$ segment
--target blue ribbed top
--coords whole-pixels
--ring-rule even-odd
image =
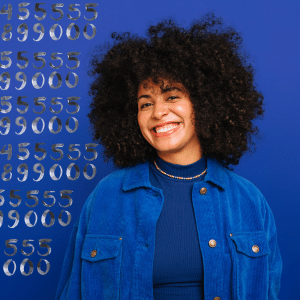
[[[186,180],[171,178],[163,174],[157,170],[152,162],[150,165],[150,181],[152,185],[162,190],[164,197],[164,204],[156,226],[155,247],[153,269],[153,287],[155,300],[204,300],[203,279],[203,266],[202,257],[197,235],[197,230],[192,201],[192,189],[195,182],[202,181],[205,175],[192,180]],[[203,172],[206,167],[206,158],[204,157],[192,164],[188,165],[178,165],[167,162],[157,156],[156,162],[160,169],[171,175],[186,177],[193,177]]]

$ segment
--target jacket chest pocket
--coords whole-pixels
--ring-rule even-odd
[[[233,285],[235,281],[237,286],[233,286],[235,295],[237,300],[246,300],[250,299],[263,300],[268,299],[268,259],[269,249],[267,240],[264,232],[260,231],[258,232],[245,232],[233,233],[230,237],[234,244],[233,251],[233,261],[234,265],[233,270]]]
[[[86,234],[81,254],[82,261],[81,278],[81,287],[82,299],[87,299],[92,300],[96,299],[115,300],[119,299],[120,283],[120,276],[122,252],[122,240],[119,236],[115,236],[91,234]]]

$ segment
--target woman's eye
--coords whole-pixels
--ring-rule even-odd
[[[151,105],[151,103],[144,103],[146,104],[142,104],[140,108],[142,109],[147,107]]]
[[[178,98],[180,98],[176,96],[172,96],[167,99],[169,100],[174,100]]]

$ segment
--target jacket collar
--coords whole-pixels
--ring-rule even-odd
[[[140,163],[132,167],[128,167],[126,171],[123,183],[123,191],[125,191],[140,187],[147,187],[151,188],[152,186],[149,179],[149,160],[144,163]],[[217,160],[213,158],[207,157],[207,173],[204,178],[204,182],[211,182],[216,185],[224,189],[225,189],[223,178],[224,173],[225,169]]]

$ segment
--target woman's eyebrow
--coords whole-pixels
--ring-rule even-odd
[[[175,90],[182,92],[182,90],[178,87],[167,87],[162,89],[162,93],[165,93]],[[151,98],[151,96],[149,95],[143,95],[139,96],[137,100],[139,100],[141,98]]]

